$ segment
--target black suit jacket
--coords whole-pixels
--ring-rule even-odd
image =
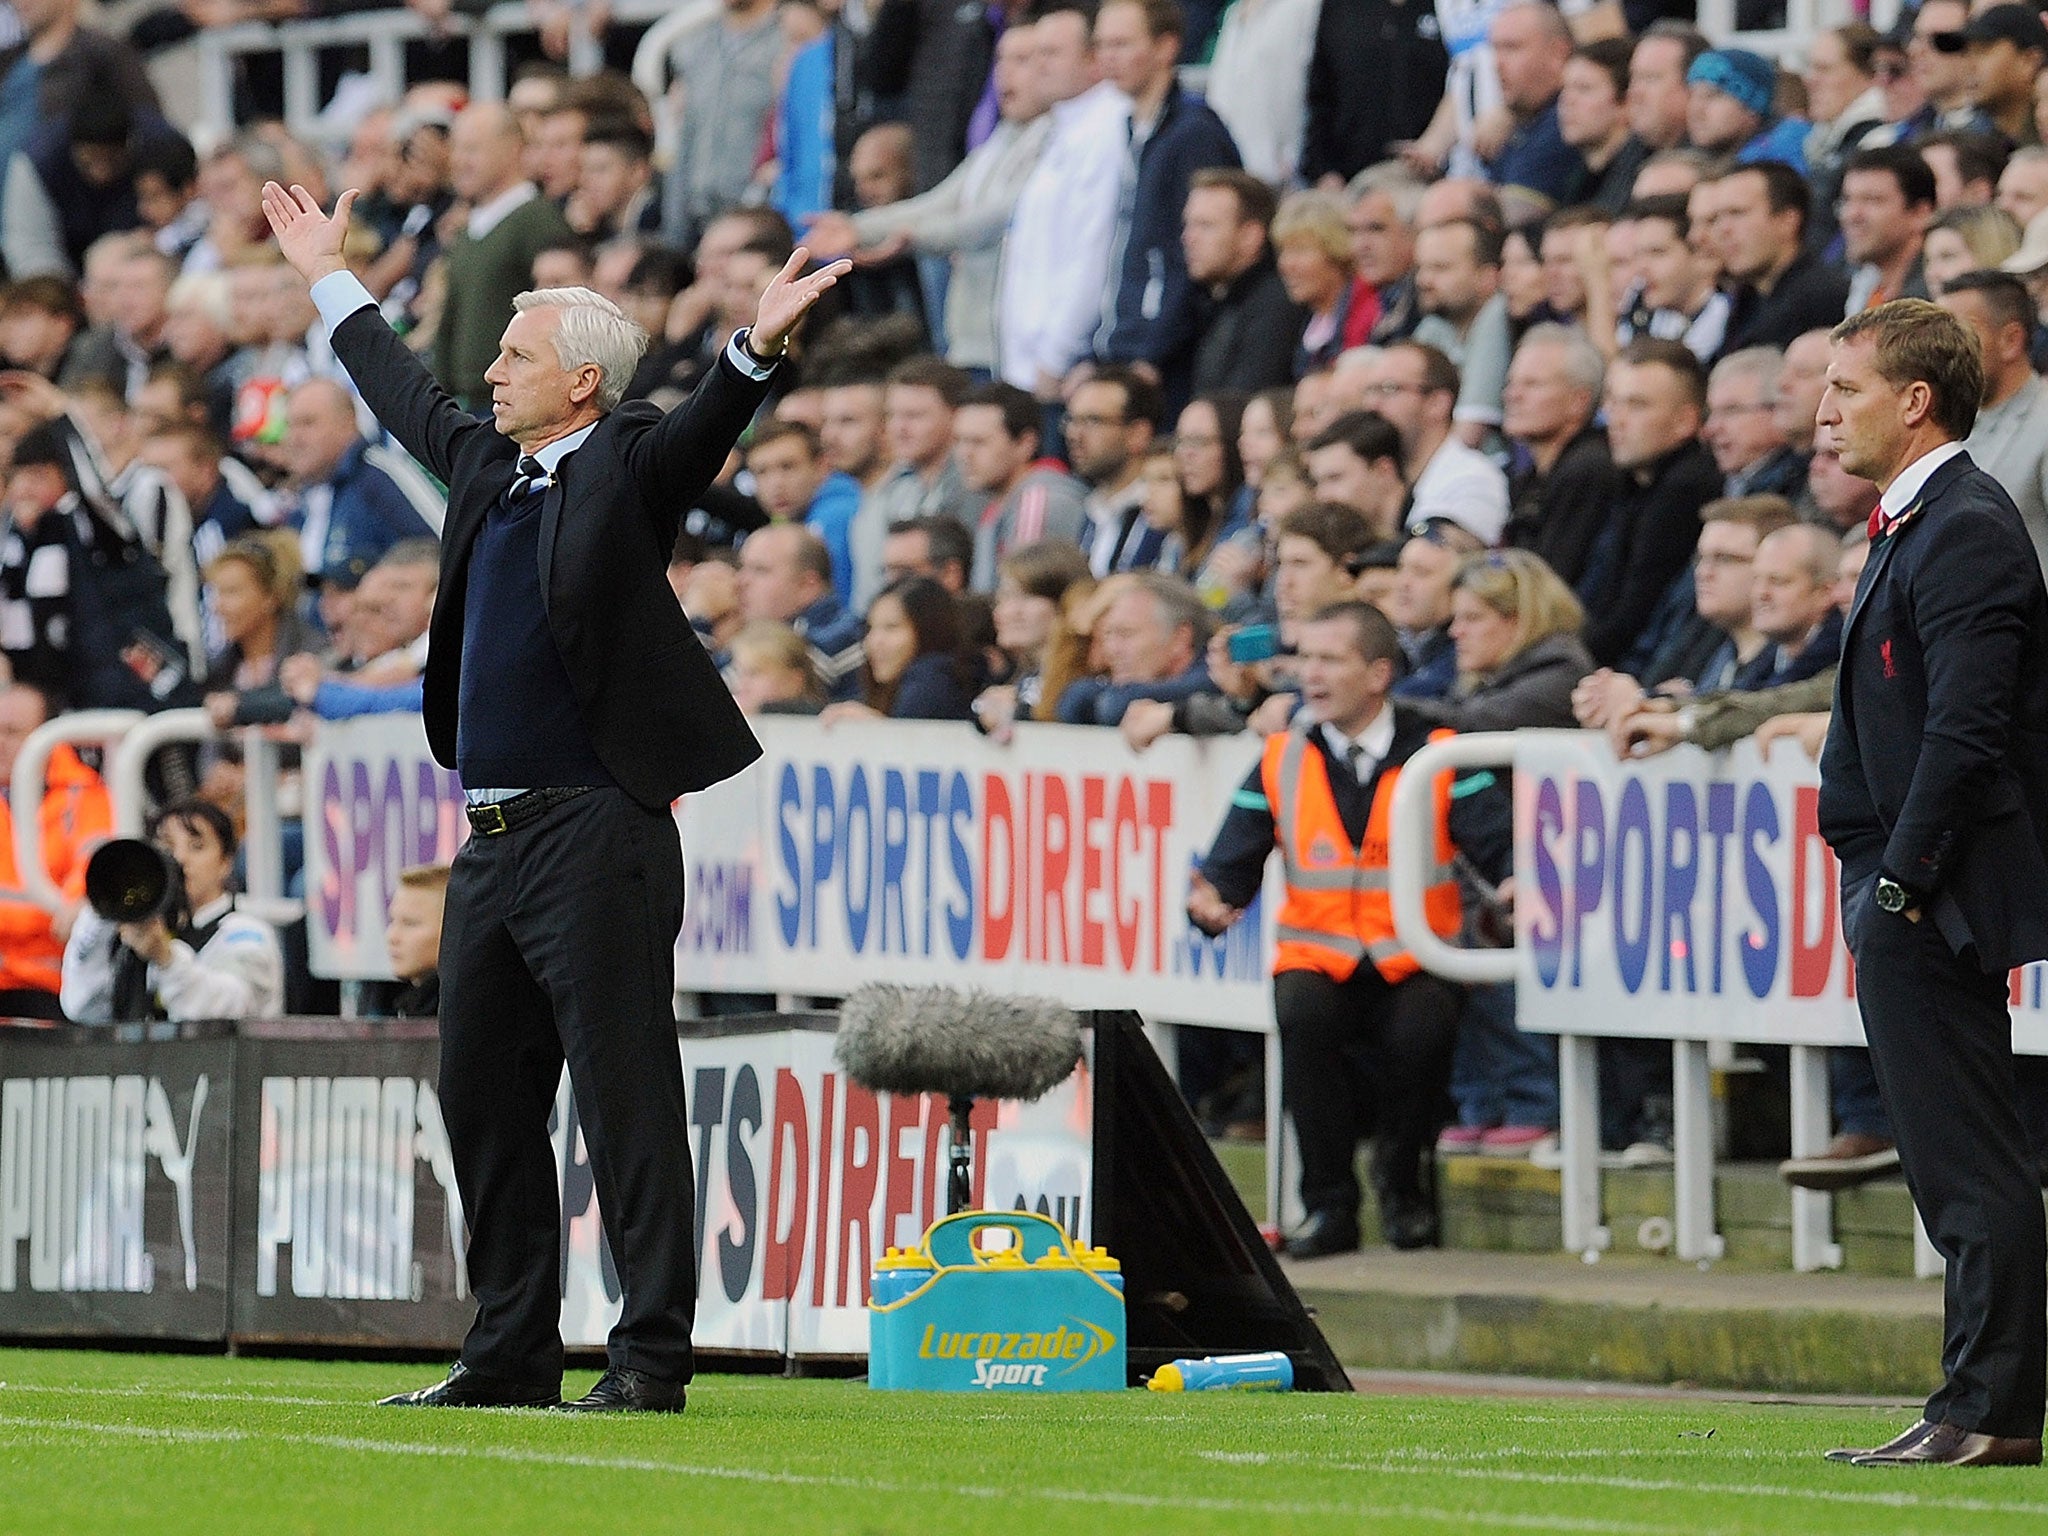
[[[1964,454],[1941,466],[1930,479],[1913,514],[1874,548],[1846,623],[1833,712],[1822,760],[1819,827],[1844,864],[1845,924],[1856,921],[1868,886],[1881,872],[1923,895],[1923,907],[1955,952],[1973,944],[1985,971],[2001,971],[2048,955],[2048,592],[2020,517],[2007,493]]]
[[[539,574],[549,623],[599,759],[629,796],[652,809],[732,775],[760,756],[760,747],[678,604],[665,572],[682,516],[709,486],[768,390],[721,357],[686,403],[666,415],[646,402],[628,402],[604,417],[583,446],[567,457],[543,504]],[[517,473],[518,445],[457,407],[373,308],[363,308],[335,328],[332,345],[374,412],[414,457],[451,488],[424,686],[424,714],[430,747],[442,766],[455,766],[458,687],[469,562],[478,531]]]

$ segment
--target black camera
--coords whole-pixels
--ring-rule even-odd
[[[182,919],[186,903],[181,867],[151,841],[128,838],[110,840],[93,853],[86,868],[85,897],[99,917],[118,924],[139,923],[159,916],[175,928]]]

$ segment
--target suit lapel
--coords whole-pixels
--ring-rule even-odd
[[[1902,515],[1897,527],[1873,548],[1843,629],[1842,652],[1845,661],[1856,625],[1880,576],[1888,567],[1898,546],[1939,511],[1937,502],[1958,477],[1976,466],[1965,451],[1954,456],[1934,471],[1919,495]]]
[[[1899,543],[1921,519],[1918,515],[1884,538],[1872,549],[1844,626],[1842,640],[1842,655],[1846,662],[1852,636],[1873,591],[1888,566]],[[1916,509],[1922,504],[1915,502]]]

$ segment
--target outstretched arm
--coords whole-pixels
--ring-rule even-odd
[[[669,412],[657,428],[640,439],[641,448],[630,468],[653,504],[669,508],[674,516],[695,503],[720,472],[731,449],[748,425],[765,392],[765,382],[813,305],[851,269],[850,261],[838,260],[807,276],[802,275],[809,253],[800,245],[763,293],[753,326],[739,333],[687,402]]]
[[[470,433],[489,429],[450,400],[416,356],[399,341],[376,309],[374,297],[349,272],[340,253],[356,191],[343,192],[332,216],[324,215],[311,195],[298,185],[287,191],[272,181],[263,187],[263,211],[289,263],[307,280],[328,327],[337,354],[377,418],[419,462],[444,483],[452,481],[458,445]]]

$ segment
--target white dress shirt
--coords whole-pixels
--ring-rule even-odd
[[[1888,525],[1897,521],[1914,506],[1929,479],[1941,466],[1966,451],[1961,443],[1951,442],[1942,445],[1909,464],[1880,496],[1879,508]]]
[[[1395,716],[1391,703],[1383,703],[1379,712],[1369,724],[1355,736],[1346,736],[1327,721],[1320,728],[1336,762],[1342,763],[1350,759],[1350,749],[1355,746],[1360,750],[1352,765],[1359,783],[1366,783],[1392,750],[1395,733]]]

